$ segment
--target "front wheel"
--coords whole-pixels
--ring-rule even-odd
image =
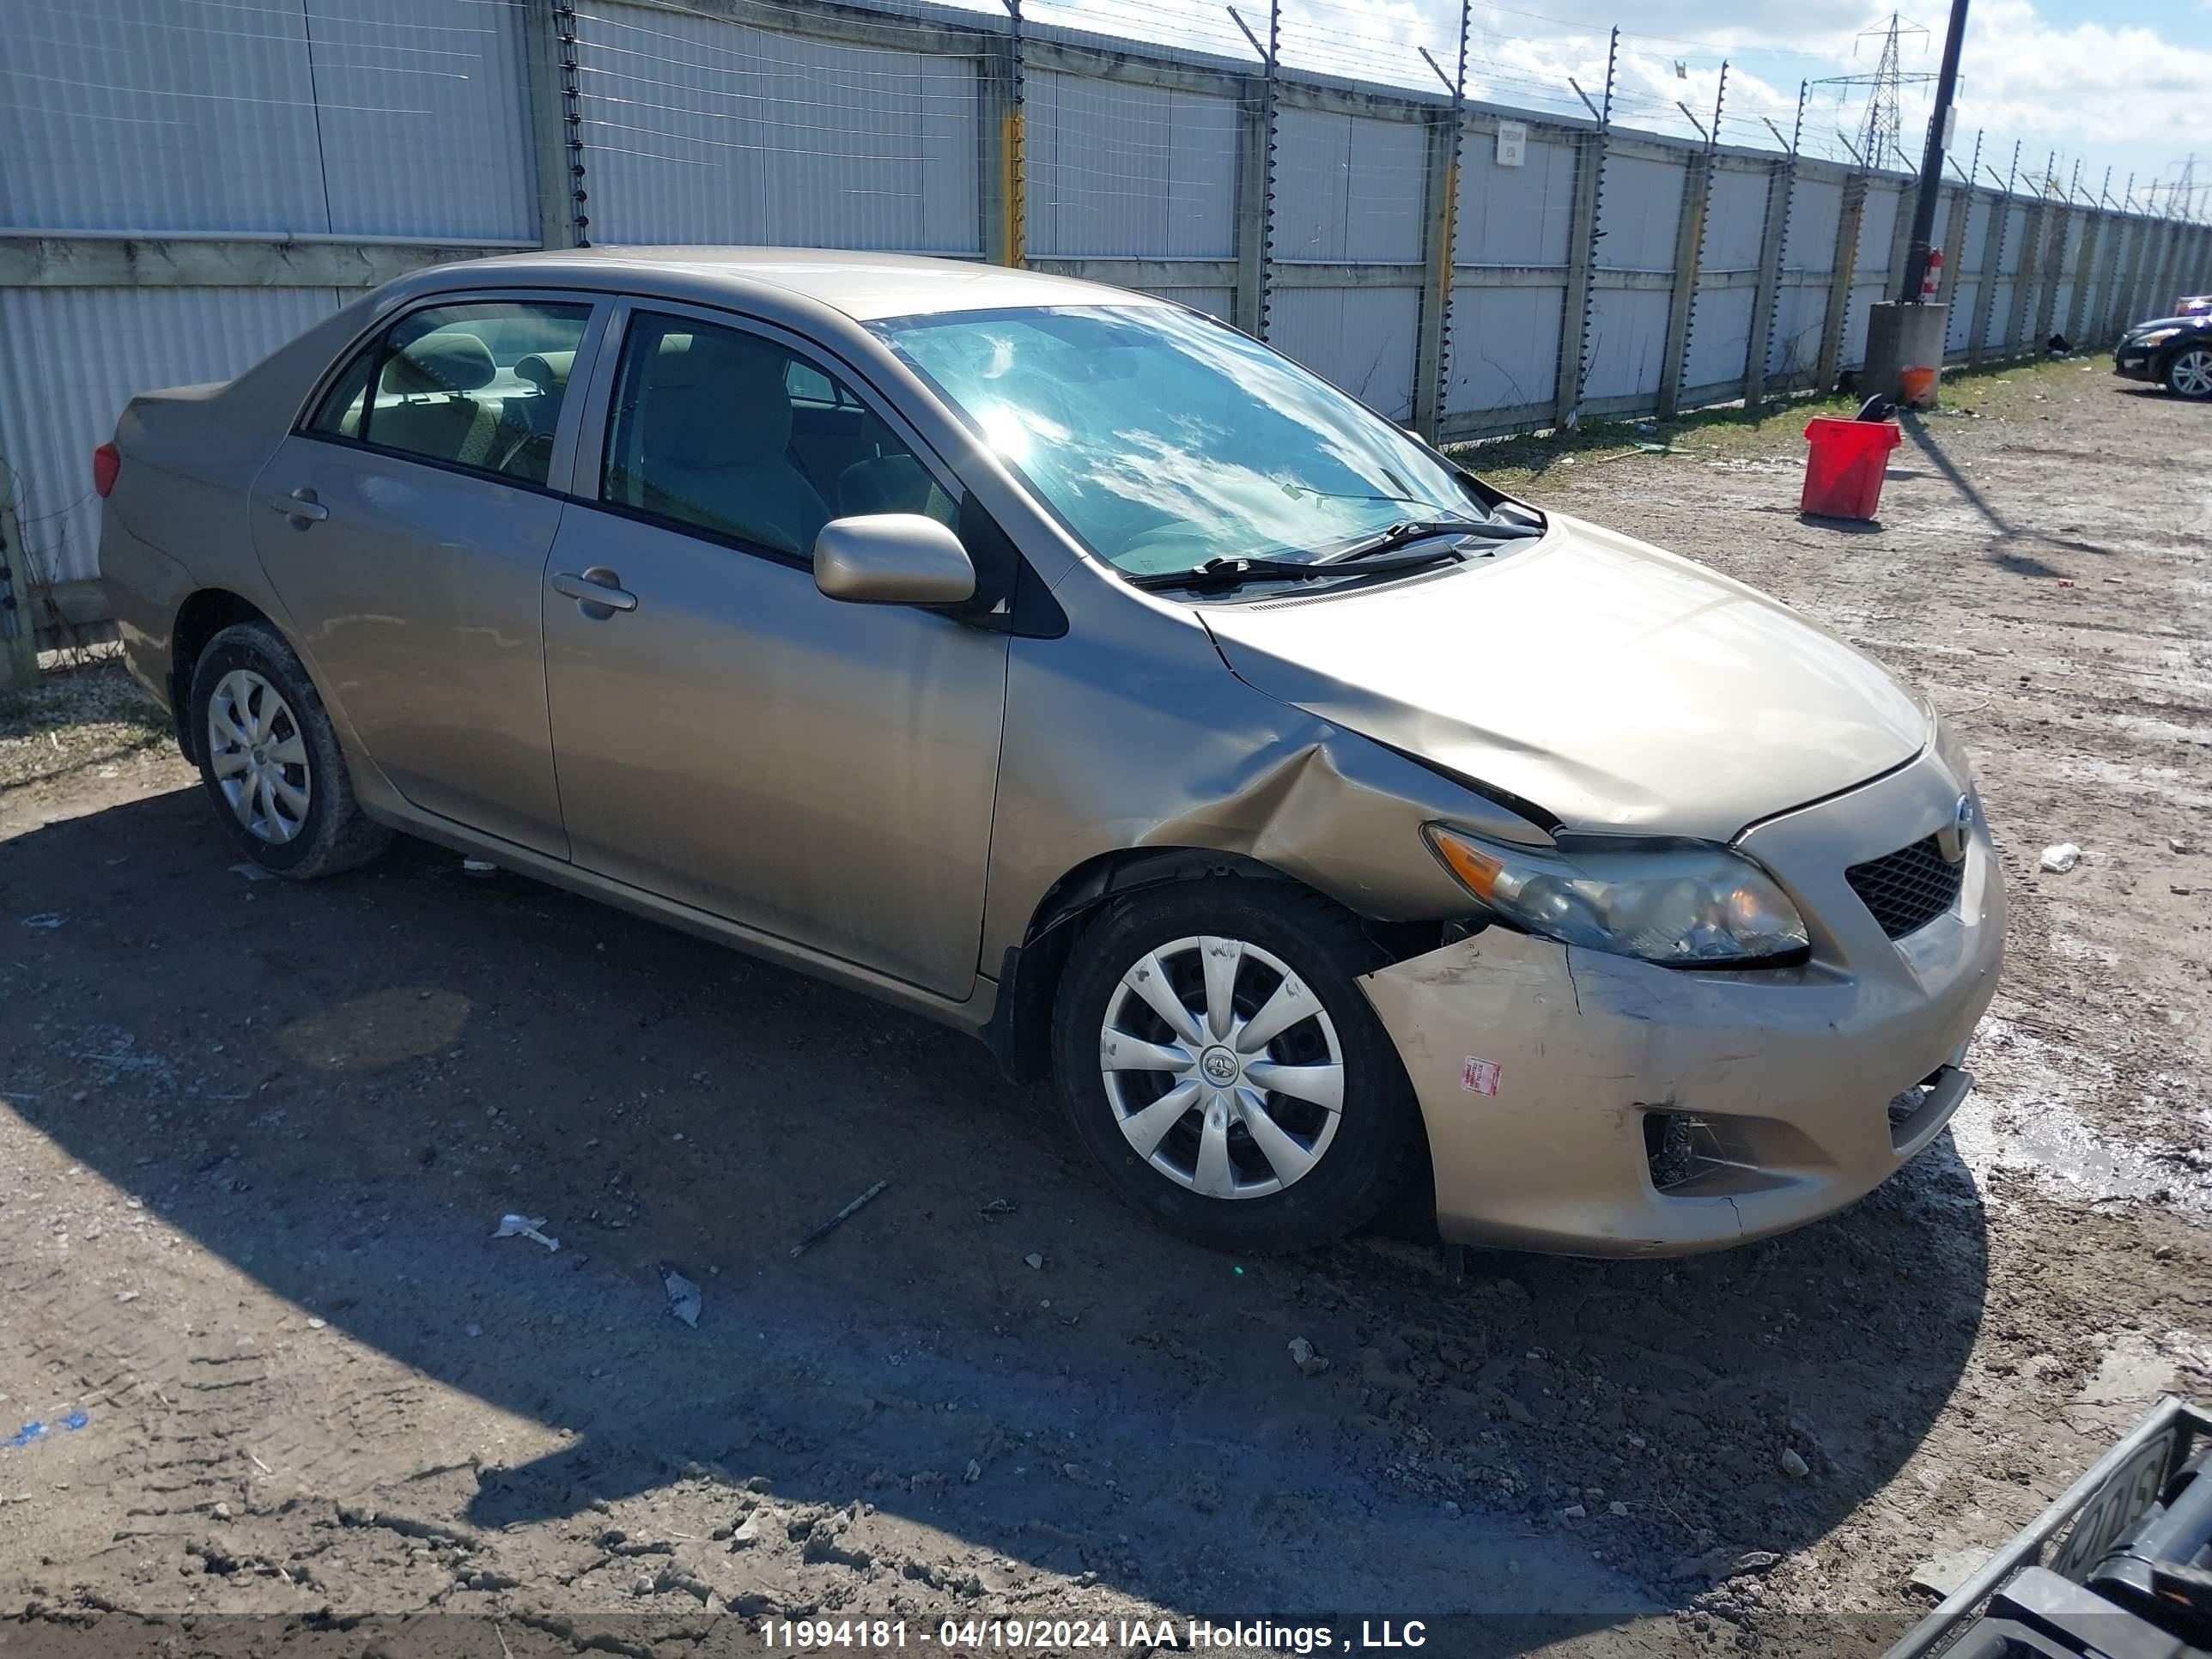
[[[1373,1218],[1403,1187],[1418,1145],[1417,1108],[1396,1050],[1354,981],[1387,959],[1348,912],[1304,890],[1267,879],[1212,878],[1151,889],[1109,905],[1077,939],[1054,1010],[1054,1052],[1058,1096],[1075,1132],[1119,1194],[1178,1232],[1218,1248],[1266,1253],[1309,1249],[1334,1240]]]
[[[295,654],[270,623],[252,621],[225,628],[210,641],[193,667],[186,718],[195,721],[202,781],[234,842],[252,860],[274,872],[300,880],[334,873],[366,863],[387,846],[391,833],[363,815],[354,797],[337,738],[315,688]]]
[[[2168,388],[2179,396],[2194,400],[2212,399],[2212,346],[2191,346],[2177,352],[2168,363],[2166,378]]]

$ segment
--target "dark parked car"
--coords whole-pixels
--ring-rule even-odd
[[[2179,315],[2137,324],[2127,331],[2115,349],[2115,372],[2121,376],[2162,384],[2179,396],[2199,400],[2212,398],[2212,314]]]

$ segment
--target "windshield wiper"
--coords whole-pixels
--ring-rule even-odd
[[[1263,558],[1214,558],[1192,568],[1126,576],[1132,586],[1149,590],[1176,588],[1203,590],[1233,587],[1255,580],[1310,580],[1321,577],[1379,574],[1465,556],[1457,547],[1442,546],[1370,563],[1356,574],[1338,568],[1340,561],[1288,561]]]
[[[1471,537],[1491,540],[1515,539],[1541,535],[1541,526],[1510,520],[1411,520],[1401,521],[1353,543],[1317,562],[1324,567],[1370,559],[1416,542],[1432,538]]]
[[[1216,557],[1187,569],[1127,575],[1130,585],[1146,589],[1183,587],[1204,588],[1236,586],[1248,580],[1275,578],[1305,579],[1322,573],[1312,562],[1277,560],[1261,557]]]

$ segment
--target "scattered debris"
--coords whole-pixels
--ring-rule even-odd
[[[1587,1510],[1584,1505],[1579,1503],[1565,1506],[1559,1511],[1560,1518],[1566,1520],[1580,1520],[1586,1517]]]
[[[842,1224],[884,1191],[890,1184],[889,1178],[878,1182],[827,1221],[811,1231],[792,1249],[791,1255],[793,1259],[798,1258],[814,1244]]]
[[[491,861],[474,857],[465,857],[462,861],[462,870],[466,876],[481,878],[497,874],[498,866]]]
[[[1004,1197],[995,1197],[982,1206],[980,1212],[984,1218],[990,1218],[1012,1215],[1018,1212],[1018,1206],[1015,1201]]]
[[[2193,849],[2192,845],[2183,837],[2169,837],[2167,842],[2170,851],[2176,854],[2189,854]]]
[[[1032,1270],[1042,1271],[1046,1261],[1042,1253],[1032,1252],[1024,1255],[1024,1261]]]
[[[983,1471],[981,1463],[977,1460],[971,1458],[968,1463],[963,1477],[964,1484],[975,1484],[981,1480]]]
[[[1302,1336],[1291,1340],[1287,1346],[1294,1364],[1304,1376],[1315,1377],[1325,1372],[1330,1368],[1331,1361],[1318,1352],[1310,1340]]]
[[[2081,856],[2081,849],[2073,843],[2064,842],[2046,847],[2041,854],[2040,867],[2046,872],[2063,873],[2074,868]]]
[[[748,1515],[732,1530],[728,1542],[732,1552],[740,1551],[752,1547],[759,1541],[762,1530],[763,1510],[757,1510]]]
[[[550,1251],[556,1251],[561,1248],[557,1240],[545,1235],[541,1230],[545,1224],[546,1218],[529,1218],[518,1213],[503,1214],[492,1237],[495,1239],[519,1237],[529,1238],[543,1245]]]
[[[690,1328],[696,1329],[702,1308],[702,1294],[700,1286],[665,1263],[659,1270],[672,1316]]]
[[[1778,1460],[1778,1468],[1785,1475],[1800,1480],[1807,1478],[1811,1471],[1804,1458],[1793,1448],[1784,1448]]]
[[[42,913],[25,918],[21,923],[22,927],[45,931],[52,931],[60,928],[64,924],[64,917],[57,913]]]
[[[230,872],[250,882],[258,882],[277,879],[276,873],[258,864],[247,860],[229,866]]]

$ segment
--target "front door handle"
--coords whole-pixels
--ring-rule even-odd
[[[617,611],[627,612],[637,610],[636,596],[621,587],[617,572],[604,567],[593,567],[580,574],[557,573],[550,579],[554,591],[576,601],[586,615],[601,620]]]
[[[268,506],[292,519],[296,527],[304,528],[309,524],[323,522],[330,517],[329,510],[317,501],[316,493],[311,487],[302,486],[288,495],[272,495],[265,499]]]

